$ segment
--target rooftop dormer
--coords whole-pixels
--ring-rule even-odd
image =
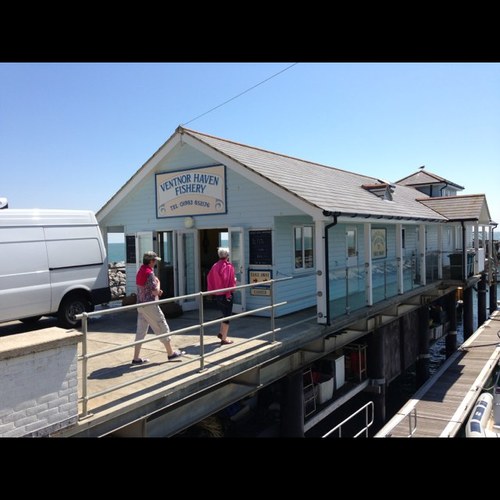
[[[370,192],[375,195],[381,199],[389,201],[393,201],[392,194],[396,186],[392,184],[385,181],[379,180],[379,182],[375,184],[362,184],[362,188]]]
[[[433,173],[425,170],[425,166],[421,166],[417,172],[396,182],[396,184],[413,187],[423,193],[431,197],[456,196],[458,191],[464,190],[464,187],[450,181]]]

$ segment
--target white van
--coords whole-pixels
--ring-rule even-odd
[[[93,212],[80,210],[15,209],[0,209],[0,322],[19,320],[26,322],[35,322],[43,315],[57,315],[61,327],[70,328],[78,325],[74,315],[93,310],[95,305],[109,302],[111,298],[108,275],[107,255],[98,223]]]

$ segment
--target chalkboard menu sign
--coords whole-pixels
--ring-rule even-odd
[[[136,263],[135,235],[127,235],[126,238],[126,263],[132,264]]]
[[[249,261],[249,265],[272,265],[272,234],[271,230],[261,230],[259,231],[249,231],[249,248],[250,246]]]

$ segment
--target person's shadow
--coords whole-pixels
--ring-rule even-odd
[[[159,366],[164,363],[153,362],[149,362],[141,365],[132,365],[131,363],[127,363],[113,367],[106,367],[95,370],[89,374],[88,379],[106,379],[117,378],[122,376],[127,373],[136,372],[143,369],[154,366]]]
[[[132,365],[130,362],[112,367],[105,367],[95,370],[89,374],[88,379],[101,379],[99,380],[107,379],[118,378],[127,373],[137,372],[149,367],[160,366],[166,363],[182,363],[185,358],[181,357],[170,360],[164,359],[166,360],[159,362],[150,362],[140,365]],[[204,346],[205,354],[209,354],[221,347],[219,340],[209,342]],[[181,349],[186,352],[186,354],[195,356],[199,355],[199,346],[186,346]]]

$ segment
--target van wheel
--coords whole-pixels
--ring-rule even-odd
[[[37,322],[42,316],[41,315],[39,316],[35,316],[24,318],[23,317],[20,321],[26,324],[33,324]]]
[[[80,325],[81,321],[76,320],[75,316],[84,312],[88,312],[92,309],[91,305],[87,299],[79,295],[74,295],[65,298],[61,303],[58,316],[60,326],[64,328],[73,328]]]

